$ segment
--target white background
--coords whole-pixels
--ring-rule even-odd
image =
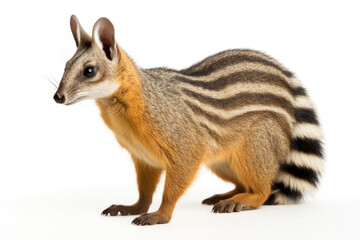
[[[360,239],[359,200],[359,96],[360,16],[357,1],[232,1],[162,1],[57,1],[33,1],[2,2],[0,10],[0,179],[0,239],[133,239],[149,237],[153,239],[233,238],[244,239]],[[105,217],[99,213],[111,204],[131,204],[137,200],[137,192],[134,168],[127,152],[119,147],[110,130],[105,126],[93,101],[87,101],[68,107],[55,104],[52,98],[55,91],[47,79],[60,80],[66,62],[76,50],[69,25],[70,14],[76,14],[85,30],[91,32],[93,23],[100,17],[106,16],[114,23],[118,43],[142,68],[164,66],[181,69],[209,55],[228,48],[249,48],[263,51],[271,55],[297,74],[307,88],[317,107],[326,137],[327,166],[320,189],[316,196],[302,205],[261,207],[257,210],[231,214],[212,214],[211,207],[200,205],[201,200],[213,194],[230,190],[231,186],[217,178],[206,169],[202,169],[193,185],[179,201],[170,224],[145,227],[131,226],[133,216]],[[160,204],[163,184],[163,179],[156,192],[151,210],[155,211]]]

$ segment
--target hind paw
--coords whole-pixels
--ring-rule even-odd
[[[237,202],[231,199],[226,200],[220,201],[220,202],[215,204],[212,210],[215,213],[224,213],[239,212],[246,207],[245,206],[243,203]]]
[[[202,203],[202,204],[209,205],[213,205],[219,202],[224,199],[224,198],[219,195],[220,194],[216,194],[212,196],[203,200]]]

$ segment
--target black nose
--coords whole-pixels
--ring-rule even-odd
[[[56,102],[61,104],[65,102],[65,96],[64,95],[57,92],[58,93],[55,93],[54,97],[53,97]]]

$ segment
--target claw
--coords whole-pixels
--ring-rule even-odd
[[[228,200],[224,200],[219,202],[220,203],[215,204],[212,210],[215,213],[225,213],[238,212],[244,209],[244,205],[242,203],[233,201],[234,200],[229,199]]]
[[[127,215],[135,215],[143,213],[147,211],[147,208],[142,207],[144,206],[139,206],[135,204],[130,206],[118,205],[112,205],[106,209],[102,212],[102,215],[108,216],[110,213],[110,216]]]
[[[143,225],[141,226],[148,225],[152,225],[157,224],[168,223],[169,221],[163,214],[156,212],[148,214],[144,214],[136,218],[132,221],[132,224],[139,225]]]

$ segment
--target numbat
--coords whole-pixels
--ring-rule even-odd
[[[103,215],[141,215],[133,220],[134,225],[147,225],[168,223],[171,219],[175,204],[192,182],[201,164],[205,164],[219,177],[236,185],[232,191],[207,198],[201,203],[213,205],[213,212],[220,213],[238,212],[244,209],[254,209],[264,204],[279,204],[296,203],[317,187],[323,164],[322,135],[313,105],[301,84],[293,74],[272,58],[259,52],[250,50],[228,50],[211,56],[188,68],[181,70],[162,68],[142,69],[136,66],[115,41],[113,24],[106,18],[101,18],[95,23],[91,37],[86,33],[75,16],[71,16],[70,25],[77,47],[75,55],[67,62],[62,79],[54,98],[57,103],[68,105],[87,98],[95,99],[105,123],[114,133],[119,144],[129,151],[136,169],[139,197],[138,201],[131,206],[113,205],[103,211]],[[157,184],[161,174],[165,169],[166,173],[165,185],[161,205],[157,212],[147,213]]]

